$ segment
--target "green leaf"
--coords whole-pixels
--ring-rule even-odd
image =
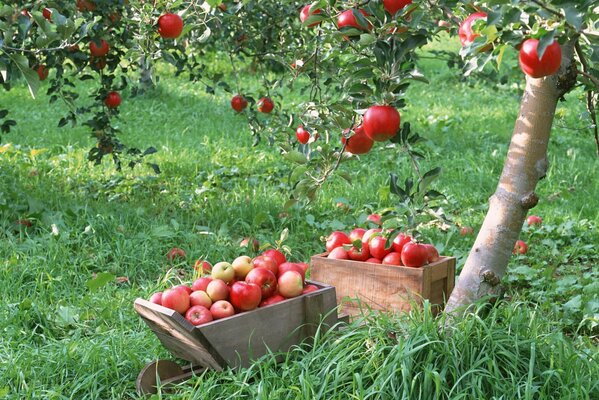
[[[432,182],[436,179],[437,179],[441,172],[441,167],[437,167],[431,170],[430,170],[424,174],[419,183],[418,188],[419,193],[424,194]]]
[[[283,154],[284,158],[297,164],[306,164],[308,161],[305,155],[298,151],[294,150],[288,152]]]
[[[566,20],[570,25],[574,26],[577,31],[581,31],[584,18],[584,13],[579,11],[572,5],[568,5],[563,8],[566,16]]]
[[[34,70],[30,68],[28,61],[26,57],[20,54],[15,54],[9,55],[7,54],[22,74],[26,81],[30,91],[32,97],[35,98],[37,91],[39,90],[40,84],[39,78],[37,74]]]
[[[543,56],[545,51],[549,45],[553,43],[556,32],[557,31],[551,31],[549,32],[548,32],[543,36],[539,39],[539,44],[537,48],[537,54],[540,60]]]
[[[96,277],[86,282],[86,286],[87,286],[89,290],[93,292],[98,290],[107,284],[115,280],[116,276],[112,274],[104,272],[96,274]]]

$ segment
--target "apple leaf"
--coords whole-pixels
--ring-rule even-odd
[[[115,280],[115,275],[106,272],[102,272],[97,274],[94,278],[86,282],[86,286],[87,286],[89,290],[93,292],[98,290],[107,284]]]

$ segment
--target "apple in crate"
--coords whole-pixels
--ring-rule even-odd
[[[233,267],[230,263],[226,262],[219,262],[213,266],[211,273],[211,277],[216,280],[216,279],[220,279],[226,283],[232,282],[235,277],[235,271]]]
[[[308,285],[306,285],[302,291],[302,294],[305,294],[317,291],[319,289],[316,285],[310,284]]]
[[[261,301],[261,302],[258,307],[262,307],[278,303],[287,299],[279,294],[275,294],[275,295],[269,297]]]
[[[213,302],[212,300],[206,292],[201,290],[199,290],[191,293],[190,298],[190,306],[194,306],[198,305],[203,306],[209,309],[211,306]]]
[[[278,265],[279,265],[275,258],[270,256],[264,255],[260,255],[262,256],[254,257],[253,262],[254,268],[265,268],[270,270],[276,277],[278,274]]]
[[[295,271],[287,271],[280,275],[278,279],[278,288],[279,294],[286,298],[292,298],[301,295],[303,288],[303,279],[301,274]]]
[[[425,245],[415,242],[410,242],[405,244],[402,250],[401,257],[402,262],[404,266],[411,267],[420,267],[428,263],[429,253]]]
[[[163,292],[156,292],[158,293],[154,293],[150,298],[149,301],[155,304],[162,305],[162,296]]]
[[[233,283],[231,287],[230,296],[230,302],[237,310],[244,311],[249,311],[257,308],[262,298],[261,287],[256,284],[243,281]]]
[[[206,307],[199,305],[195,305],[197,306],[193,306],[186,312],[185,317],[192,325],[197,326],[209,322],[213,321],[213,317],[210,310]]]
[[[328,258],[335,259],[348,259],[348,252],[342,247],[338,247],[334,249],[329,253]]]
[[[335,231],[329,235],[326,240],[326,250],[331,253],[333,250],[346,244],[351,244],[349,237],[343,232],[339,231]]]
[[[279,275],[281,275],[286,272],[289,271],[295,271],[301,274],[303,279],[305,280],[305,272],[304,268],[296,263],[293,263],[288,262],[281,264],[279,267]]]
[[[212,278],[208,277],[200,277],[193,282],[191,287],[193,292],[194,291],[198,291],[199,290],[206,291],[208,285],[212,280]]]
[[[235,272],[235,279],[239,280],[243,280],[246,276],[254,267],[251,257],[244,255],[236,258],[231,264]]]
[[[285,263],[287,260],[284,254],[278,250],[274,249],[269,249],[263,253],[263,255],[269,257],[274,258],[278,265]]]
[[[230,290],[229,286],[223,281],[219,279],[215,279],[208,284],[206,291],[209,296],[213,302],[220,300],[225,300],[229,298],[229,294]]]
[[[440,258],[439,254],[437,250],[434,245],[430,244],[424,244],[427,250],[428,254],[428,263],[437,262]]]
[[[224,318],[229,317],[235,314],[234,308],[232,304],[225,300],[219,300],[214,303],[210,308],[210,312],[215,320]]]
[[[187,291],[186,292],[189,294],[191,294],[193,290],[192,289],[192,288],[186,285],[178,285],[172,288],[174,289]]]
[[[372,257],[374,258],[369,258],[369,259],[365,261],[369,263],[382,264],[382,261],[380,259],[376,258]]]
[[[413,240],[411,236],[400,233],[394,239],[392,243],[393,247],[393,250],[396,252],[401,253],[402,250],[404,245],[412,241]]]
[[[163,292],[162,297],[162,306],[169,308],[178,312],[184,315],[189,308],[190,304],[189,294],[184,290],[173,288],[167,290]]]
[[[383,258],[382,263],[384,265],[391,265],[400,266],[402,265],[401,258],[401,254],[397,252],[392,252],[388,254]]]
[[[246,277],[245,281],[249,283],[253,283],[258,285],[261,289],[261,296],[263,299],[267,299],[275,293],[277,286],[277,279],[275,275],[269,270],[265,268],[255,268],[250,271]]]
[[[383,260],[386,255],[392,252],[393,247],[387,247],[387,239],[383,236],[374,236],[370,241],[369,245],[369,249],[371,256],[379,259]]]

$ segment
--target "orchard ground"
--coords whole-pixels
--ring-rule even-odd
[[[171,357],[132,309],[133,300],[180,281],[164,256],[173,245],[187,250],[187,260],[174,266],[191,276],[195,259],[230,260],[244,252],[237,244],[247,235],[272,244],[286,227],[293,259],[305,261],[325,247],[319,236],[365,224],[367,214],[397,204],[387,187],[389,171],[405,178],[410,172],[409,161],[396,150],[376,144],[372,152],[340,167],[353,175],[353,186],[339,179],[325,186],[314,204],[305,209],[284,210],[290,166],[275,149],[263,144],[253,149],[245,119],[231,111],[228,94],[207,95],[201,86],[169,77],[170,71],[160,69],[161,80],[157,91],[134,99],[124,94],[121,107],[123,138],[130,145],[154,145],[160,151],[151,157],[163,171],[159,176],[144,167],[118,174],[108,160],[97,168],[86,162],[86,152],[95,142],[83,127],[57,129],[58,116],[66,112],[59,103],[49,106],[44,94],[32,101],[24,87],[0,93],[0,101],[9,107],[18,125],[0,144],[0,290],[4,307],[0,308],[0,398],[74,398],[79,399],[136,398],[134,383],[138,371],[149,361]],[[598,234],[599,163],[581,101],[560,103],[550,146],[550,169],[538,189],[540,204],[530,212],[544,218],[542,228],[525,228],[521,238],[529,244],[529,254],[513,258],[506,280],[508,300],[457,323],[456,329],[446,333],[437,328],[443,323],[422,312],[393,319],[383,317],[317,339],[315,346],[296,348],[278,365],[268,356],[243,372],[209,372],[183,385],[172,398],[344,399],[351,398],[465,398],[590,399],[599,397],[597,347],[599,305]],[[426,138],[424,168],[440,165],[444,171],[434,187],[447,196],[446,212],[453,222],[446,231],[433,227],[422,232],[425,239],[435,244],[442,254],[454,255],[462,265],[475,237],[458,235],[459,226],[479,227],[500,173],[519,104],[523,76],[515,73],[495,91],[475,78],[464,80],[438,60],[422,59],[424,72],[435,70],[430,85],[414,84],[408,92],[409,106],[401,116]],[[94,289],[88,286],[94,273],[104,273],[124,278]],[[16,228],[14,221],[31,217],[33,228]],[[349,210],[336,206],[341,201],[349,205]],[[301,101],[290,93],[287,101]]]

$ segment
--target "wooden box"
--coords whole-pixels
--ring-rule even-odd
[[[408,311],[413,303],[422,304],[423,299],[429,300],[435,313],[440,311],[453,290],[455,282],[455,269],[456,259],[452,257],[441,257],[438,261],[420,268],[414,268],[385,265],[348,260],[327,259],[327,252],[311,257],[311,278],[335,286],[337,299],[340,306],[340,312],[355,316],[369,309],[390,312],[397,312]]]
[[[324,328],[333,326],[338,322],[336,296],[334,287],[316,282],[309,282],[318,286],[319,290],[248,312],[238,314],[195,327],[176,311],[155,304],[143,299],[135,300],[134,308],[167,349],[175,356],[191,362],[195,366],[221,370],[226,367],[246,367],[255,359],[269,352],[287,351],[291,347],[314,335],[322,319]]]

